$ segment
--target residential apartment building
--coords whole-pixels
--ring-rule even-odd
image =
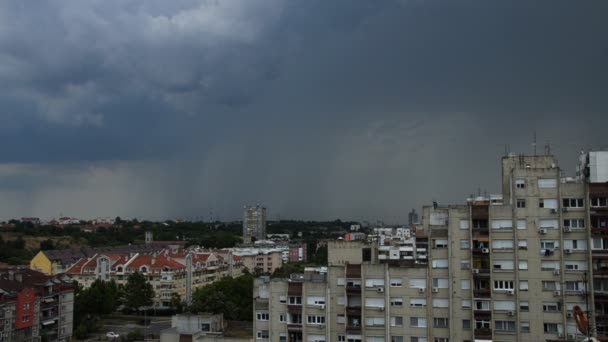
[[[70,341],[73,329],[74,286],[72,280],[65,276],[48,276],[36,271],[26,269],[11,268],[0,270],[0,341]]]
[[[404,239],[384,238],[369,242],[328,241],[328,271],[294,276],[290,279],[257,278],[254,288],[255,307],[254,336],[261,340],[276,341],[422,342],[473,341],[554,341],[581,340],[585,337],[577,328],[572,309],[577,305],[590,314],[591,334],[605,341],[608,312],[608,246],[608,233],[607,181],[597,175],[605,171],[596,171],[596,183],[590,182],[592,170],[604,162],[588,163],[587,177],[563,178],[553,156],[508,156],[502,158],[502,194],[471,198],[463,205],[427,206],[423,208],[422,223]],[[377,235],[388,235],[388,231],[377,231]]]
[[[146,276],[155,291],[154,306],[159,308],[170,307],[172,298],[176,293],[183,300],[189,303],[195,290],[227,276],[237,276],[241,274],[242,264],[239,257],[234,256],[228,251],[222,251],[194,250],[186,252],[173,252],[169,250],[163,250],[155,253],[147,254],[136,253],[132,254],[106,254],[100,253],[93,256],[81,259],[67,270],[67,274],[87,289],[95,280],[100,279],[104,281],[114,280],[118,284],[125,284],[130,274],[138,272]]]
[[[243,240],[245,243],[252,242],[253,239],[258,241],[266,239],[266,208],[257,204],[256,206],[244,206],[243,223]]]

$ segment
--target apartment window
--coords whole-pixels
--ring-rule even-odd
[[[462,301],[461,299],[461,307],[464,309],[470,309],[471,307],[471,300],[467,299],[463,299]]]
[[[435,298],[432,300],[432,304],[434,308],[448,308],[449,304],[449,299]]]
[[[340,305],[345,305],[346,300],[345,296],[338,296],[337,299],[337,304]]]
[[[559,290],[559,286],[557,282],[553,281],[542,281],[542,286],[544,291],[552,291]]]
[[[384,308],[385,306],[385,301],[384,297],[367,297],[369,298],[365,298],[365,305],[366,307],[377,308]]]
[[[325,297],[321,296],[307,296],[307,305],[319,306],[325,304]]]
[[[337,279],[337,283],[335,283],[339,286],[344,286],[345,284],[345,278],[343,277],[338,277]]]
[[[471,320],[469,319],[463,319],[462,324],[463,322],[463,329],[471,329]]]
[[[30,303],[24,303],[23,305],[23,309],[25,310],[29,310],[30,308]]]
[[[515,303],[516,302],[512,301],[495,300],[493,303],[494,307],[494,310],[499,311],[514,311],[515,309]]]
[[[269,337],[269,331],[267,330],[260,330],[262,331],[257,331],[257,335],[256,333],[257,339],[268,339]]]
[[[433,283],[433,287],[440,288],[445,288],[447,289],[449,285],[449,282],[447,278],[434,278],[432,279]]]
[[[411,337],[410,342],[427,342],[427,338],[425,337]]]
[[[418,317],[410,317],[410,326],[413,327],[421,327],[423,328],[427,326],[427,323],[426,318]]]
[[[565,286],[566,291],[579,292],[584,290],[584,284],[583,282],[575,281],[566,281]],[[596,288],[595,290],[600,290]]]
[[[448,259],[435,259],[433,260],[432,261],[432,268],[448,268]]]
[[[608,250],[608,238],[593,238],[593,242],[592,247],[593,250]]]
[[[567,270],[574,271],[578,271],[587,270],[587,262],[585,261],[566,261],[565,265],[565,269]]]
[[[509,271],[514,269],[514,264],[513,260],[494,260],[493,263],[493,269],[496,270],[509,270]]]
[[[470,225],[469,226],[469,221],[467,220],[460,220],[460,229],[469,229]]]
[[[460,241],[460,248],[463,249],[470,249],[470,241],[467,239],[463,239],[461,240]]]
[[[469,279],[463,279],[465,280],[461,280],[461,289],[466,290],[470,289],[471,287],[471,283]]]
[[[286,315],[285,313],[281,313],[280,315],[279,313],[279,322],[282,323],[286,323],[287,319],[286,321]]]
[[[541,270],[559,270],[559,262],[553,261],[541,261]],[[545,252],[546,254],[546,251]]]
[[[514,289],[514,281],[506,280],[495,280],[494,283],[494,290],[505,290]]]
[[[557,199],[549,199],[545,198],[547,199],[540,199],[539,202],[539,208],[553,209],[557,209]]]
[[[289,299],[289,304],[292,305],[301,305],[302,303],[302,298],[300,297],[290,296]]]
[[[344,335],[338,335],[338,342],[346,342],[346,336]]]
[[[491,225],[492,223],[492,229],[512,229],[512,220],[508,219],[494,219],[496,220],[492,220]]]
[[[345,315],[341,314],[338,314],[337,317],[337,323],[340,324],[344,324],[346,323],[346,319]]]
[[[385,285],[384,280],[385,279],[376,278],[378,279],[366,279],[365,282],[365,287],[369,288],[376,287],[382,287]]]
[[[557,180],[555,179],[538,179],[538,187],[541,189],[556,188],[557,184]]]
[[[419,279],[411,278],[413,279],[409,279],[409,287],[412,288],[426,288],[426,279]]]
[[[489,311],[490,309],[490,301],[488,300],[478,300],[476,301],[475,302],[475,310]]]
[[[544,229],[558,229],[559,223],[559,221],[555,219],[540,219],[539,222],[539,228]]]
[[[529,287],[529,285],[528,280],[520,280],[519,283],[519,290],[522,291],[528,291]]]
[[[404,342],[404,340],[403,336],[392,336],[391,338],[391,342]]]
[[[584,199],[582,198],[564,198],[562,203],[563,207],[570,208],[583,208],[584,206]]]
[[[525,230],[527,227],[527,223],[525,219],[518,219],[516,223],[517,225],[517,229],[521,230]]]
[[[540,243],[540,249],[545,250],[553,250],[557,247],[559,247],[559,241],[553,240],[541,240]]]
[[[608,279],[594,279],[593,282],[594,285],[593,286],[595,291],[608,291]],[[584,289],[584,284],[583,287]]]
[[[518,240],[518,249],[523,250],[527,250],[528,244],[527,245],[527,240]]]
[[[495,249],[513,249],[513,240],[500,240],[496,239],[498,240],[492,240],[492,248]]]
[[[287,335],[285,333],[281,333],[279,337],[279,342],[287,342]]]
[[[413,307],[425,307],[427,302],[425,298],[411,298],[410,301],[410,306]]]
[[[597,197],[595,198],[591,198],[591,207],[606,207],[608,206],[607,199],[606,197]]]
[[[529,333],[530,331],[530,322],[528,321],[520,321],[520,332],[523,333]]]
[[[519,260],[518,265],[518,269],[521,270],[528,270],[528,261],[526,260]]]
[[[569,227],[573,229],[580,229],[585,227],[584,220],[585,219],[564,219],[563,222],[564,227]]]
[[[463,270],[467,270],[471,268],[470,261],[469,259],[462,259],[460,263],[461,267],[459,267]]]
[[[317,315],[308,315],[307,318],[307,323],[310,324],[325,324],[325,316]]]
[[[403,324],[403,317],[401,316],[394,316],[390,317],[390,322],[391,326],[402,326]]]
[[[30,318],[30,315],[23,315],[22,318],[22,322],[29,322]]]
[[[448,248],[448,240],[446,239],[435,239],[434,242],[434,248]]]
[[[500,331],[513,332],[515,331],[515,322],[513,321],[506,321],[499,320],[495,321],[495,327],[496,331]]]
[[[543,305],[543,311],[546,312],[555,312],[560,311],[560,305],[556,302],[544,302]]]
[[[285,304],[287,301],[287,297],[285,296],[280,296],[279,298],[279,302]]]
[[[544,332],[547,333],[557,334],[559,332],[557,323],[544,323]]]
[[[443,337],[435,337],[434,340],[434,342],[449,342],[449,338]]]
[[[391,307],[402,307],[403,305],[403,299],[400,297],[392,297],[394,298],[390,298],[390,303]]]
[[[529,302],[520,302],[520,311],[529,311]]]
[[[521,179],[517,179],[519,180],[516,180],[516,188],[519,189],[524,189],[525,187],[525,180]]]
[[[256,315],[256,319],[259,321],[268,321],[269,319],[269,313],[267,312],[257,312]]]
[[[524,199],[517,199],[516,202],[516,207],[519,208],[525,208],[526,206],[526,200]]]
[[[385,321],[384,317],[367,317],[366,320],[366,326],[371,326],[378,327],[383,326],[385,325]]]
[[[478,329],[490,329],[491,323],[490,321],[486,320],[476,320],[475,323],[475,328]]]
[[[441,318],[435,317],[437,318],[433,318],[433,327],[436,328],[448,328],[449,326],[449,322],[448,318]]]
[[[393,287],[402,287],[403,283],[403,280],[400,278],[394,278],[390,279],[390,286]]]

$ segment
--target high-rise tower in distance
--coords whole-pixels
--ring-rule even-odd
[[[246,243],[251,242],[254,240],[258,241],[266,239],[266,208],[257,204],[256,206],[244,206],[243,227],[243,241]]]

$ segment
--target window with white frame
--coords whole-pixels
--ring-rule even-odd
[[[517,229],[521,230],[525,230],[527,227],[527,223],[525,219],[518,219],[517,222]]]
[[[449,320],[448,318],[434,317],[433,320],[433,327],[436,328],[448,328],[449,326]]]
[[[545,199],[539,199],[539,208],[553,209],[557,209],[557,205],[558,205],[557,199],[543,198]]]
[[[289,299],[289,304],[292,305],[301,305],[302,303],[302,297],[296,296],[290,296]]]
[[[470,279],[465,279],[461,280],[461,289],[463,290],[467,290],[471,288],[471,284]]]
[[[448,299],[438,298],[434,298],[433,301],[433,307],[436,308],[448,308],[449,306],[449,301]]]
[[[434,241],[433,239],[434,247],[435,248],[448,248],[448,240],[446,239],[435,239]]]
[[[366,342],[385,342],[385,340],[384,336],[370,336],[366,337]]]
[[[527,240],[518,240],[518,249],[523,250],[527,250],[528,245]]]
[[[555,261],[541,261],[541,270],[558,270],[560,269],[559,262]]]
[[[541,240],[540,243],[540,249],[543,250],[553,250],[557,248],[559,248],[559,240]]]
[[[391,342],[404,342],[404,337],[402,336],[393,336],[395,335],[391,336]]]
[[[394,297],[390,298],[390,303],[391,307],[402,307],[403,305],[403,298],[399,297]]]
[[[433,283],[433,287],[440,288],[446,288],[446,290],[449,286],[449,282],[447,278],[434,278],[432,279]]]
[[[528,321],[520,321],[520,332],[523,333],[529,333],[530,331],[530,322]]]
[[[579,250],[587,250],[587,240],[581,240],[564,240],[564,248],[566,249]]]
[[[402,326],[403,324],[403,317],[401,316],[391,316],[390,319],[390,326]]]
[[[528,291],[529,287],[529,285],[528,280],[520,280],[519,283],[519,290],[522,291]]]
[[[545,333],[558,334],[561,330],[558,323],[544,323],[544,331]]]
[[[514,268],[514,264],[513,260],[493,260],[493,269],[496,270],[513,270]]]
[[[519,189],[524,189],[525,187],[525,180],[523,179],[517,179],[516,182],[516,188]]]
[[[491,225],[492,229],[512,229],[512,220],[508,219],[496,219],[491,221]]]
[[[287,315],[284,313],[280,313],[279,316],[279,322],[282,323],[286,323],[287,321]]]
[[[279,296],[279,302],[284,304],[287,303],[287,296]]]
[[[323,296],[307,296],[307,305],[311,305],[318,306],[325,305],[325,297]]]
[[[470,309],[471,307],[471,300],[469,299],[462,299],[461,302],[461,307],[464,309]]]
[[[257,321],[268,321],[269,319],[269,313],[266,311],[257,311],[256,313],[256,317]]]
[[[338,296],[337,299],[337,304],[340,305],[345,305],[346,299],[346,297],[344,296]]]
[[[608,238],[593,238],[592,243],[592,249],[595,250],[608,250]]]
[[[475,328],[478,329],[490,329],[491,325],[491,321],[487,320],[475,320]]]
[[[410,326],[413,327],[418,327],[423,328],[427,327],[427,322],[426,318],[422,317],[410,317]]]
[[[520,209],[525,208],[526,208],[526,201],[527,200],[520,198],[516,200],[516,208]]]
[[[410,342],[427,342],[427,338],[425,337],[411,337]]]
[[[495,249],[513,249],[513,240],[505,240],[495,239],[497,240],[492,240],[492,248]]]
[[[566,208],[584,208],[584,199],[582,198],[563,198],[562,201],[562,206]]]
[[[558,229],[558,220],[554,219],[540,219],[539,222],[539,228],[544,229]]]
[[[285,333],[280,333],[279,338],[279,342],[287,342],[287,334]]]
[[[346,322],[346,318],[344,314],[338,314],[337,317],[337,323],[340,324],[345,324]]]
[[[336,284],[339,286],[344,286],[346,282],[345,278],[343,277],[338,277],[336,280]]]
[[[307,338],[307,342],[326,342],[325,335],[308,334]]]
[[[401,278],[391,278],[390,281],[390,286],[393,287],[402,287],[403,283],[403,279]]]
[[[529,311],[529,302],[525,301],[521,301],[523,302],[520,302],[520,311]]]
[[[448,259],[435,259],[433,260],[432,261],[432,268],[448,268]]]
[[[608,202],[606,197],[593,197],[595,198],[591,198],[591,207],[606,207],[608,206]]]
[[[307,323],[310,324],[314,325],[317,324],[325,324],[325,316],[319,315],[308,315],[307,318]]]
[[[570,271],[583,271],[588,269],[588,265],[586,261],[566,261],[565,264],[565,270]]]
[[[460,220],[460,229],[469,229],[469,221],[467,220]]]
[[[499,311],[514,311],[515,309],[515,302],[513,301],[496,300],[493,302],[494,306],[494,310]]]
[[[370,326],[374,327],[383,326],[385,325],[385,318],[383,317],[366,317],[366,326]]]
[[[554,281],[542,281],[542,285],[543,291],[551,291],[560,290],[560,285],[558,282]]]
[[[409,278],[409,287],[412,288],[426,288],[426,279]]]
[[[515,325],[515,321],[497,320],[495,322],[495,327],[496,331],[499,331],[512,332],[516,331]]]
[[[380,287],[384,286],[384,279],[380,278],[371,278],[365,280],[365,285],[367,288],[376,287]]]
[[[261,331],[257,331],[256,335],[257,339],[268,339],[269,337],[269,331],[267,330],[259,330]]]
[[[542,189],[556,188],[557,184],[557,180],[555,179],[538,179],[538,186],[541,190]]]
[[[425,307],[427,303],[427,302],[426,298],[411,298],[410,301],[410,306],[413,307]]]
[[[494,290],[510,290],[514,289],[514,281],[510,280],[495,280],[494,283]]]
[[[460,248],[463,249],[470,249],[470,241],[467,239],[461,239],[460,242]]]
[[[521,270],[528,270],[528,261],[526,260],[519,260],[518,263],[518,269]]]
[[[385,301],[384,297],[368,297],[366,298],[365,299],[365,305],[366,307],[375,308],[384,308],[385,306]]]
[[[467,270],[471,268],[470,261],[470,259],[462,259],[460,263],[461,267],[459,267],[463,270]]]
[[[449,338],[445,337],[434,337],[434,342],[449,342]]]
[[[566,281],[565,284],[565,290],[571,292],[580,292],[584,291],[585,287],[584,282],[576,281]],[[595,290],[600,290],[602,289],[595,288]],[[595,285],[595,280],[594,283]]]
[[[563,221],[564,227],[568,227],[572,229],[583,229],[585,226],[584,219],[580,218],[582,219],[564,219]]]

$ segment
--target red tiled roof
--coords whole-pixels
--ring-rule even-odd
[[[68,269],[66,273],[71,274],[80,274],[82,273],[82,269],[84,266],[89,260],[88,258],[81,258],[72,266]]]
[[[166,267],[171,268],[183,268],[186,266],[170,257],[161,254],[156,256],[150,255],[140,255],[133,260],[127,267],[129,268],[138,269],[142,266],[148,266],[154,269],[158,269]],[[154,258],[154,264],[152,262]]]

